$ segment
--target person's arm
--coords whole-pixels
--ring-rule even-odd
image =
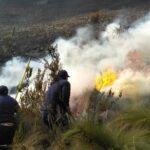
[[[64,83],[64,84],[62,88],[62,102],[63,100],[63,103],[64,101],[66,112],[69,107],[70,91],[71,89],[70,84],[71,83],[68,82]]]

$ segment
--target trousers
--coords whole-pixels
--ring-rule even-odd
[[[14,138],[16,128],[15,124],[11,126],[5,126],[0,124],[0,145],[8,145],[12,144],[13,140],[13,136]]]

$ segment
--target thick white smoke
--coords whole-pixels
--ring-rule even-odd
[[[95,39],[94,29],[91,25],[78,29],[75,36],[69,39],[60,38],[56,40],[54,44],[56,44],[60,53],[62,63],[64,68],[68,69],[71,75],[71,79],[70,80],[72,84],[72,95],[76,95],[81,93],[78,91],[83,91],[87,89],[93,88],[95,76],[101,72],[103,72],[106,68],[110,67],[117,71],[123,70],[128,68],[128,56],[130,52],[136,51],[142,53],[144,56],[144,60],[145,65],[149,65],[150,55],[150,41],[149,43],[150,35],[150,15],[145,16],[147,17],[141,19],[137,21],[129,28],[125,30],[121,30],[120,27],[119,21],[114,22],[108,25],[103,32],[99,31],[99,37]],[[143,79],[146,74],[142,73],[140,74],[142,75],[135,77],[140,80],[139,84],[144,88],[149,87],[150,83]],[[133,74],[128,77],[132,78],[137,74]],[[145,81],[147,85],[143,86]],[[122,79],[122,73],[121,76]]]
[[[18,79],[21,79],[21,73],[23,72],[23,68],[25,68],[25,63],[20,59],[22,58],[17,57],[15,58],[14,58],[11,60],[7,62],[6,63],[1,69],[0,80],[1,85],[7,85],[5,86],[11,87],[16,86],[18,83]]]
[[[139,99],[139,98],[144,96],[145,95],[149,95],[150,93],[150,73],[146,74],[143,72],[139,72],[141,71],[136,72],[130,69],[126,69],[124,70],[120,73],[119,78],[112,87],[117,94],[120,92],[119,90],[123,90],[121,91],[126,94],[126,95],[123,96],[131,97]]]
[[[67,69],[71,77],[70,79],[69,79],[72,85],[72,96],[78,96],[88,89],[93,89],[95,82],[95,75],[99,74],[109,67],[113,68],[118,74],[119,78],[113,86],[116,89],[130,90],[132,83],[137,83],[141,93],[149,94],[148,90],[150,86],[149,71],[148,71],[146,79],[145,76],[146,74],[137,68],[136,73],[132,68],[128,69],[128,56],[130,52],[134,51],[138,51],[144,55],[143,59],[144,65],[149,67],[150,61],[149,55],[150,51],[150,41],[149,43],[150,35],[150,14],[145,17],[137,21],[129,28],[125,30],[121,30],[121,26],[118,20],[112,23],[107,26],[105,31],[99,31],[99,37],[95,36],[95,29],[89,25],[85,27],[78,29],[75,36],[69,39],[58,38],[53,45],[57,45],[58,49],[64,69]],[[0,83],[8,86],[9,87],[17,86],[21,78],[26,65],[27,64],[17,57],[10,61],[8,61],[2,69],[2,72],[0,76]],[[36,70],[43,67],[43,64],[40,62],[31,62],[31,66]],[[126,85],[125,88],[121,86]]]
[[[13,97],[15,97],[16,89],[15,89],[21,80],[23,76],[25,69],[26,69],[27,61],[23,60],[21,57],[15,57],[11,60],[10,60],[7,62],[5,64],[1,69],[0,80],[0,85],[4,85],[8,86],[10,92],[13,92],[11,93]],[[33,73],[31,79],[32,80],[33,80],[36,74],[38,69],[42,69],[43,68],[43,64],[40,62],[43,62],[39,60],[37,61],[31,61],[30,66],[31,67],[33,68]],[[14,91],[11,91],[12,90]]]

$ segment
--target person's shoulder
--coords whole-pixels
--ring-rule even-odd
[[[6,103],[4,102],[9,103],[13,103],[18,104],[18,102],[12,97],[8,95],[4,96],[0,96],[0,102],[4,103],[2,102]]]
[[[70,82],[67,80],[66,80],[63,79],[58,82],[62,85],[70,85]]]
[[[8,95],[7,98],[15,103],[18,103],[16,99]]]

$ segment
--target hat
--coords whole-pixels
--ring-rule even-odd
[[[8,94],[8,90],[7,86],[1,85],[0,88],[0,95],[7,95]]]
[[[69,77],[71,77],[67,74],[69,73],[65,70],[60,70],[58,73],[58,77],[64,78]]]

